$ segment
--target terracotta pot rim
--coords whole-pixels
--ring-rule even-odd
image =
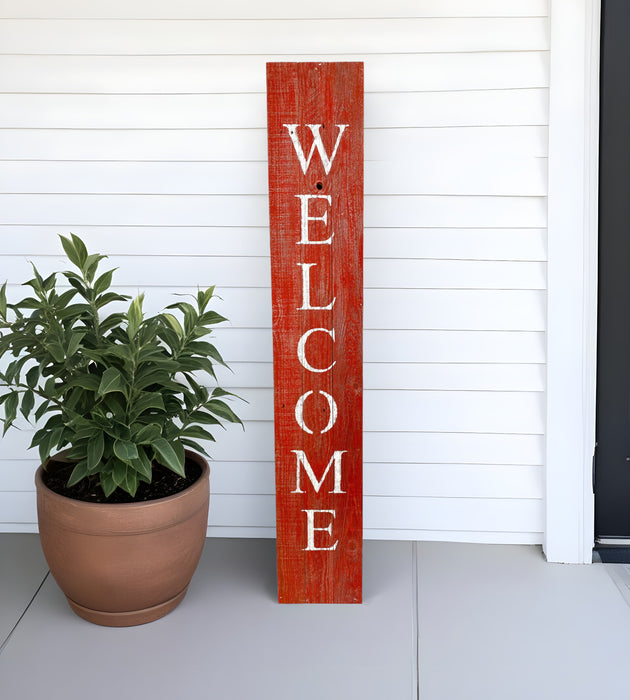
[[[210,469],[207,460],[196,452],[185,450],[185,455],[202,467],[202,472],[194,482],[184,489],[172,495],[150,500],[125,503],[111,503],[107,502],[99,503],[77,499],[57,493],[48,487],[44,482],[42,476],[45,467],[51,460],[57,460],[64,455],[66,451],[53,455],[43,464],[38,467],[35,474],[35,481],[36,487],[45,490],[49,498],[58,499],[62,502],[77,504],[97,510],[102,509],[130,509],[146,507],[152,504],[163,504],[184,498],[202,481],[209,475]]]

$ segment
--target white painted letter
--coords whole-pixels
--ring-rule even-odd
[[[331,195],[321,195],[299,194],[294,196],[299,198],[301,203],[301,238],[298,244],[313,244],[317,245],[324,244],[331,244],[334,232],[325,240],[321,240],[313,241],[309,239],[308,230],[308,221],[322,221],[326,226],[327,222],[327,211],[324,212],[323,216],[309,216],[308,212],[309,202],[312,199],[325,199],[331,205]]]
[[[338,543],[338,539],[331,547],[315,547],[314,540],[315,531],[320,531],[327,532],[332,538],[332,521],[335,517],[335,510],[302,510],[306,513],[307,519],[307,545],[303,551],[322,551],[335,550]],[[316,513],[327,513],[332,516],[331,521],[327,527],[315,527],[314,521]]]
[[[318,493],[333,464],[334,464],[334,489],[328,493],[346,493],[341,488],[341,460],[342,456],[347,450],[335,450],[321,478],[317,479],[304,451],[300,450],[292,450],[296,455],[297,460],[296,467],[296,489],[291,493],[304,493],[300,485],[300,466],[303,466],[306,473],[316,493]]]
[[[297,350],[298,358],[303,367],[311,372],[322,373],[329,371],[336,363],[336,360],[331,363],[327,368],[315,368],[306,360],[305,349],[306,342],[310,336],[312,334],[316,332],[323,332],[328,334],[334,342],[335,338],[335,331],[324,328],[312,328],[303,334],[299,340]]]
[[[305,425],[303,415],[303,409],[305,401],[313,392],[311,389],[299,398],[296,404],[295,413],[296,420],[301,429],[307,433],[312,435],[314,432]],[[337,418],[337,406],[333,397],[329,394],[320,390],[317,392],[321,394],[327,399],[329,407],[329,419],[328,423],[324,429],[320,431],[320,435],[329,431],[334,425]]]
[[[304,174],[305,174],[309,166],[316,148],[319,153],[326,175],[329,174],[334,159],[343,133],[348,124],[338,124],[339,133],[331,157],[329,158],[323,145],[320,133],[321,124],[310,124],[306,125],[311,130],[313,137],[313,142],[308,156],[306,158],[297,134],[297,129],[300,124],[282,124],[287,129],[294,146],[296,153]]]
[[[331,310],[336,300],[336,296],[327,306],[312,306],[310,298],[310,268],[316,265],[316,263],[297,263],[302,269],[302,276],[303,302],[302,306],[297,309],[300,310]]]

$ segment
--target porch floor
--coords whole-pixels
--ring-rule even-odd
[[[185,600],[172,614],[146,626],[118,629],[94,626],[73,615],[48,572],[35,535],[4,534],[0,536],[0,695],[3,700],[101,700],[117,698],[256,700],[564,700],[626,700],[630,696],[627,663],[630,632],[630,565],[565,566],[546,564],[539,547],[366,541],[364,560],[364,604],[359,606],[280,606],[275,600],[275,543],[270,540],[208,539],[201,562]]]

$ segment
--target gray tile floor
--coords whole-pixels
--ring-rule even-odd
[[[142,627],[117,629],[94,626],[74,616],[47,570],[35,535],[0,536],[0,699],[5,700],[71,700],[150,697],[154,699],[285,700],[552,700],[627,700],[630,696],[626,658],[630,644],[630,567],[619,565],[566,566],[546,564],[538,547],[396,542],[365,542],[363,606],[279,606],[275,601],[274,542],[267,540],[208,539],[202,560],[184,603],[167,617]]]

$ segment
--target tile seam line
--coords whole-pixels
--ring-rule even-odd
[[[14,625],[0,646],[0,656],[1,656],[17,629],[23,619],[29,610],[50,574],[48,569],[39,585],[23,611]]]

